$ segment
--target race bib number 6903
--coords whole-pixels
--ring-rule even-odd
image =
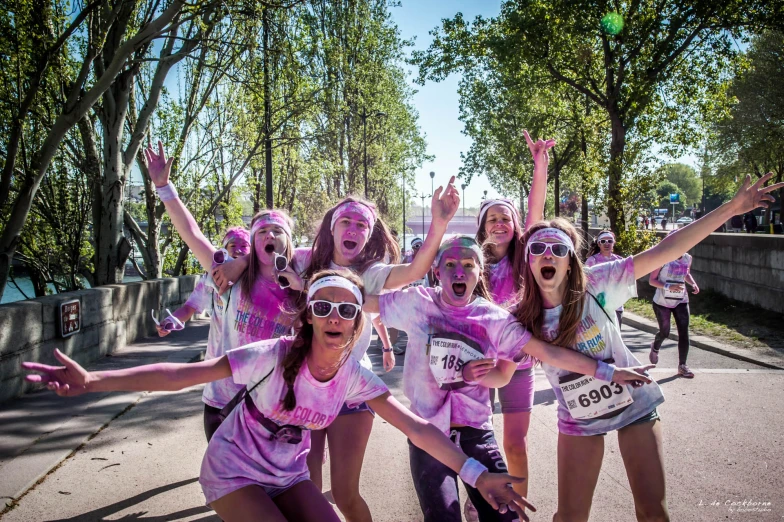
[[[441,389],[455,389],[466,386],[462,376],[463,365],[473,360],[483,359],[484,355],[477,344],[461,335],[444,333],[434,335],[430,338],[429,365],[432,374]]]
[[[594,377],[581,375],[580,378],[566,381],[562,379],[559,385],[563,394],[564,400],[573,419],[591,419],[599,417],[611,417],[619,413],[634,401],[626,386],[619,384],[595,379]]]

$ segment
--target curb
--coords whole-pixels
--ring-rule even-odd
[[[1,467],[3,481],[0,485],[0,519],[22,497],[65,461],[116,419],[135,407],[147,392],[121,392],[113,394],[107,394],[89,406],[82,414],[71,419],[54,431],[39,438],[28,448]],[[206,350],[200,348],[196,354],[184,357],[182,351],[163,360],[167,362],[190,363],[202,361]],[[36,446],[44,445],[53,436],[59,439],[70,439],[66,446],[38,453],[30,450]],[[88,415],[91,409],[105,409],[103,414],[92,416]]]
[[[778,370],[784,370],[784,359],[778,359],[771,357],[761,356],[750,350],[735,347],[715,340],[705,336],[697,335],[690,337],[690,345],[700,349],[738,360],[755,364],[766,368]],[[623,324],[650,333],[655,334],[659,332],[658,324],[635,314],[625,311],[623,315]],[[680,338],[677,333],[671,332],[668,339],[676,341]]]

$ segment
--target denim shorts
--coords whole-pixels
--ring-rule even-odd
[[[645,415],[628,424],[622,428],[618,428],[621,429],[627,427],[657,420],[661,418],[658,412],[656,407],[652,411]],[[598,434],[598,436],[603,436],[607,435],[606,431],[605,433]]]

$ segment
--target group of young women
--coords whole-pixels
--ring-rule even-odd
[[[525,227],[509,201],[493,200],[481,205],[477,238],[458,236],[443,240],[447,225],[460,205],[453,178],[433,195],[431,229],[410,263],[399,264],[400,249],[371,202],[349,196],[326,212],[311,248],[293,248],[293,222],[284,210],[263,210],[252,219],[248,254],[218,266],[203,279],[210,296],[192,307],[210,306],[212,312],[207,360],[192,364],[158,364],[105,372],[88,372],[57,350],[60,367],[24,363],[31,381],[44,383],[61,396],[112,390],[176,390],[204,382],[204,429],[209,441],[199,478],[207,502],[223,520],[338,520],[320,489],[325,440],[329,448],[332,494],[346,521],[371,521],[371,513],[359,490],[359,478],[374,415],[379,415],[407,436],[412,477],[425,521],[460,521],[457,478],[461,478],[480,521],[528,519],[525,509],[535,510],[525,498],[528,480],[527,435],[533,401],[533,366],[541,363],[558,401],[558,506],[555,521],[587,520],[602,460],[605,433],[616,429],[639,520],[667,520],[660,422],[656,407],[664,400],[660,389],[623,343],[614,311],[635,293],[635,280],[678,258],[730,216],[771,202],[765,176],[752,186],[748,179],[733,200],[639,255],[586,267],[579,259],[582,237],[566,219],[542,220],[549,148],[555,144],[526,137],[536,165]],[[168,181],[169,165],[160,142],[157,155],[151,147],[145,151],[149,174],[174,226],[205,268],[226,257],[208,242]],[[385,325],[408,333],[403,391],[411,403],[410,410],[402,406],[373,372],[366,353],[373,323],[384,341]],[[497,446],[492,424],[492,389],[499,389],[509,474]],[[432,267],[438,286],[418,284]],[[394,366],[394,356],[385,340],[384,367]]]

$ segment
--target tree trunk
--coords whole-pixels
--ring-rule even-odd
[[[554,176],[554,217],[560,217],[560,176],[561,166],[559,162],[555,151],[552,151],[553,156]]]
[[[610,114],[612,134],[610,148],[610,163],[608,167],[608,215],[612,231],[617,235],[625,229],[625,218],[623,210],[623,203],[621,197],[621,187],[623,168],[623,158],[625,147],[625,134],[626,130],[620,117],[617,113],[611,110]]]
[[[176,277],[179,275],[187,275],[187,268],[186,261],[188,256],[189,248],[184,242],[180,250],[175,266],[173,276]]]
[[[263,21],[263,66],[264,84],[263,88],[264,94],[264,141],[265,151],[266,207],[270,209],[274,208],[272,170],[272,149],[271,126],[270,74],[269,59],[269,8],[265,7],[262,11]]]

